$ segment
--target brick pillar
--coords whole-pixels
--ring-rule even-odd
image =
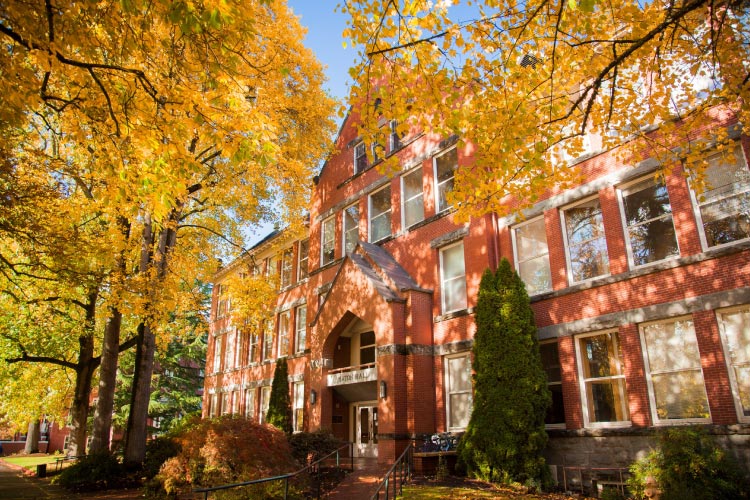
[[[668,192],[672,209],[673,219],[676,235],[681,256],[693,255],[701,252],[702,250],[698,229],[698,225],[696,220],[687,179],[684,176],[684,170],[681,164],[676,164],[672,170],[670,175],[666,176],[665,182]]]
[[[700,311],[693,314],[696,336],[701,358],[701,362],[712,422],[716,424],[724,425],[737,423],[737,414],[733,396],[731,392],[728,372],[717,321],[714,311]]]
[[[599,194],[599,198],[602,210],[603,221],[606,221],[605,228],[605,232],[609,261],[610,274],[615,275],[620,274],[628,270],[627,250],[626,249],[619,204],[617,198],[616,189],[612,186],[603,189]]]
[[[581,399],[577,365],[576,361],[574,339],[572,336],[558,338],[558,346],[561,368],[563,397],[566,426],[567,429],[579,429],[583,427],[583,414],[581,404]]]
[[[626,387],[628,394],[628,400],[631,424],[636,427],[647,427],[652,425],[648,388],[645,372],[645,365],[642,351],[638,326],[632,323],[619,326],[618,332],[623,358]]]
[[[558,290],[568,287],[567,268],[562,226],[561,225],[560,213],[558,208],[553,208],[546,211],[544,215],[545,225],[549,255],[551,277],[553,290]]]

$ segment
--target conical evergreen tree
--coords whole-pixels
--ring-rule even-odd
[[[458,449],[459,461],[470,475],[493,481],[516,481],[528,483],[546,482],[548,473],[542,453],[547,441],[544,423],[546,410],[551,400],[545,373],[542,366],[533,315],[525,285],[507,260],[503,258],[495,274],[488,268],[481,279],[475,318],[477,326],[473,349],[474,391],[473,411],[467,429],[460,442]]]
[[[291,404],[288,380],[288,370],[287,359],[285,357],[277,359],[271,390],[269,405],[266,417],[267,422],[288,434],[292,433],[292,417]]]

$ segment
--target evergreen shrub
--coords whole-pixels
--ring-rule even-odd
[[[486,269],[481,280],[475,317],[477,327],[472,354],[474,399],[470,422],[458,445],[458,467],[472,476],[489,481],[520,482],[532,487],[541,487],[549,484],[549,472],[542,454],[547,442],[544,420],[551,399],[537,341],[537,332],[525,285],[507,260],[503,258],[496,272]]]
[[[715,439],[699,427],[681,427],[667,429],[660,434],[658,447],[650,452],[647,456],[631,465],[630,470],[632,475],[628,482],[628,488],[634,497],[640,499],[645,498],[646,481],[649,476],[655,480],[661,494],[660,500],[717,500],[746,499],[750,490],[750,484],[732,456],[717,443]]]

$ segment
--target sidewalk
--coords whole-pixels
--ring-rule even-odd
[[[94,492],[77,494],[51,484],[48,478],[42,479],[38,478],[33,475],[24,473],[24,469],[18,466],[10,464],[0,459],[0,499],[7,500],[133,500],[142,499],[143,495],[140,489]]]
[[[326,497],[329,500],[369,500],[377,488],[378,484],[390,467],[390,464],[385,464],[379,465],[376,459],[366,459],[360,458],[355,460],[354,465],[354,471],[346,476]]]

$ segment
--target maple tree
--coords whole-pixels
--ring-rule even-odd
[[[509,199],[531,204],[550,188],[563,188],[576,181],[571,163],[589,149],[611,148],[626,143],[645,147],[667,167],[676,160],[683,160],[696,171],[699,188],[704,164],[702,154],[708,146],[727,151],[727,130],[719,126],[705,132],[715,119],[717,106],[740,122],[746,122],[750,108],[750,67],[750,26],[746,1],[683,0],[643,2],[632,0],[534,0],[523,2],[504,0],[461,1],[457,0],[349,0],[339,8],[351,16],[344,36],[360,49],[361,61],[349,71],[356,81],[350,100],[363,119],[361,130],[365,142],[384,144],[386,129],[382,117],[398,121],[399,132],[428,131],[446,137],[456,134],[474,147],[475,162],[457,169],[451,200],[462,218],[494,211],[504,214],[515,208]],[[651,133],[656,124],[660,134]]]
[[[72,220],[84,220],[93,237],[84,241],[71,237],[60,258],[76,254],[80,264],[98,272],[93,289],[107,293],[93,297],[89,337],[94,345],[104,344],[99,391],[112,391],[122,322],[135,330],[136,367],[125,453],[127,462],[141,462],[145,453],[146,421],[154,356],[161,324],[178,305],[180,285],[215,272],[215,255],[227,250],[227,242],[241,242],[241,228],[276,218],[297,224],[307,203],[309,181],[326,148],[333,128],[331,115],[336,103],[322,91],[322,67],[301,43],[302,29],[283,1],[242,2],[211,0],[198,4],[163,0],[57,4],[48,0],[35,2],[9,1],[0,5],[0,74],[6,91],[0,96],[0,130],[9,172],[28,170],[63,210],[47,212],[50,226],[66,229]],[[97,409],[99,415],[111,414],[111,407]],[[55,232],[44,230],[38,239],[45,239]],[[46,209],[27,203],[29,212]],[[83,288],[72,278],[70,290]],[[95,435],[107,428],[95,423]]]

